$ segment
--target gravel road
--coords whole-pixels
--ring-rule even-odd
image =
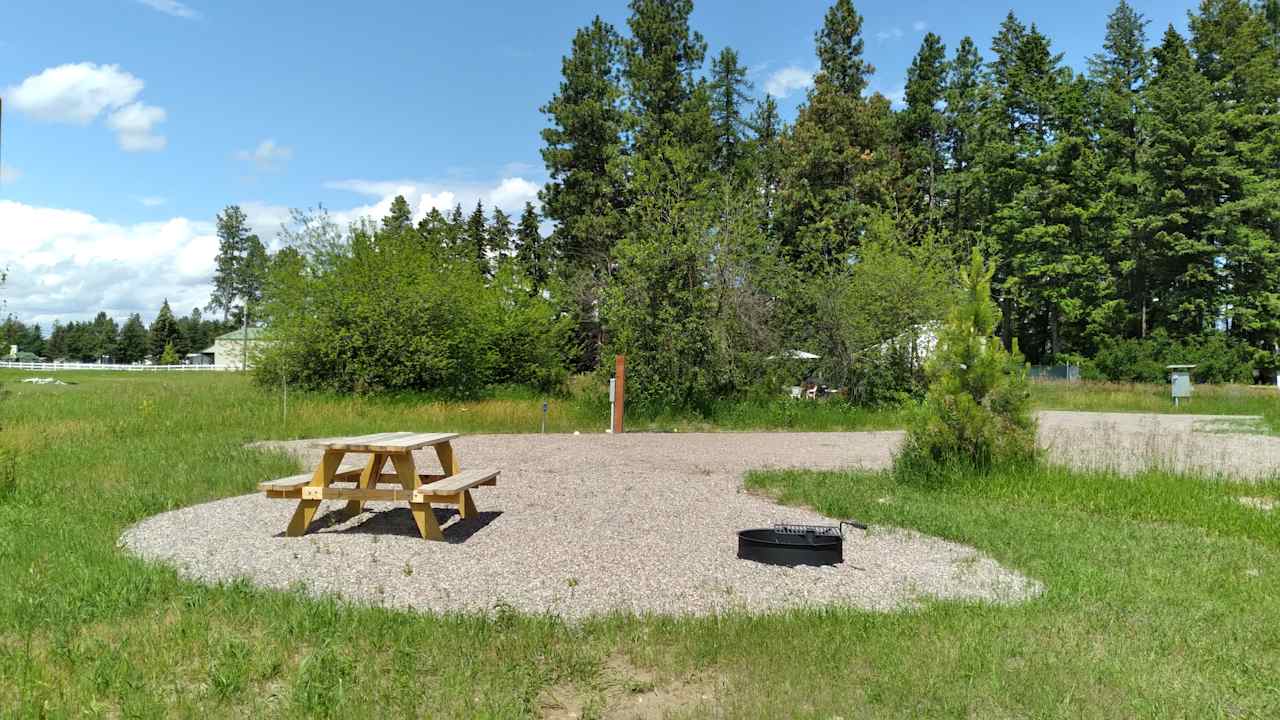
[[[829,524],[831,520],[805,509],[784,507],[742,490],[741,477],[747,469],[771,467],[835,468],[887,466],[903,435],[898,432],[770,433],[465,436],[454,442],[462,466],[501,469],[499,486],[474,491],[480,517],[462,522],[451,509],[437,509],[448,543],[421,541],[405,505],[371,503],[364,514],[336,525],[325,515],[339,503],[323,504],[312,534],[297,539],[281,535],[294,503],[250,494],[161,514],[126,530],[121,544],[142,557],[173,564],[189,577],[212,582],[244,577],[260,585],[283,588],[302,584],[309,591],[395,607],[437,611],[490,611],[499,606],[576,618],[618,611],[681,615],[741,609],[755,611],[836,604],[886,611],[912,605],[926,597],[1014,602],[1038,593],[1041,586],[970,548],[912,532],[882,527],[848,535],[843,565],[818,569],[772,567],[736,560],[736,530],[779,522]],[[1271,475],[1280,464],[1280,438],[1233,432],[1254,422],[1201,416],[1042,412],[1040,439],[1054,461],[1082,467],[1106,467],[1128,471],[1152,464],[1245,478]],[[294,453],[310,468],[319,457],[302,442],[268,444]],[[439,467],[430,452],[419,457],[419,468]],[[261,478],[246,478],[246,490]]]

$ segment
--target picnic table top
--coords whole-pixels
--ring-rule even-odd
[[[430,446],[446,443],[459,436],[455,433],[435,433],[390,432],[348,437],[329,438],[311,442],[309,447],[352,452],[377,453],[404,453]]]

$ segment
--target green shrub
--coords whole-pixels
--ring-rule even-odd
[[[1195,364],[1194,378],[1198,383],[1253,383],[1255,352],[1247,343],[1222,333],[1214,333],[1178,339],[1171,338],[1163,329],[1157,329],[1145,338],[1110,338],[1103,341],[1094,357],[1082,367],[1082,376],[1089,379],[1129,382],[1163,382],[1168,380],[1167,364]]]
[[[930,385],[923,408],[911,424],[904,447],[895,460],[895,470],[901,477],[935,482],[955,471],[984,471],[996,466],[1033,461],[1037,458],[1036,423],[1030,409],[1030,396],[1025,367],[1015,345],[1011,354],[993,333],[1000,315],[990,296],[990,280],[995,267],[988,268],[975,248],[969,267],[960,274],[964,295],[943,326],[927,368]]]
[[[282,380],[307,389],[363,392],[436,391],[449,396],[473,396],[498,383],[526,384],[550,391],[562,383],[567,375],[561,360],[567,328],[545,298],[517,285],[510,271],[487,280],[472,263],[407,236],[373,236],[357,231],[344,251],[329,254],[319,263],[302,257],[274,269],[269,287],[270,346],[257,363],[256,376],[264,383],[277,384]]]

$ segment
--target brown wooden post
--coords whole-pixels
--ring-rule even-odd
[[[617,355],[615,359],[615,401],[612,422],[612,433],[619,434],[624,432],[625,368],[626,360],[624,355]]]

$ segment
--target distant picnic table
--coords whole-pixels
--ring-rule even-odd
[[[259,483],[259,488],[270,498],[295,499],[299,502],[286,530],[287,536],[305,535],[322,500],[346,500],[348,505],[341,511],[346,518],[359,514],[367,501],[407,502],[423,539],[443,540],[443,534],[432,510],[432,503],[455,504],[462,519],[474,517],[477,512],[470,491],[475,487],[496,485],[498,471],[478,469],[461,471],[451,443],[458,435],[454,433],[389,432],[350,437],[333,438],[311,442],[308,447],[324,449],[321,462],[312,472]],[[442,468],[442,474],[418,474],[412,452],[427,447],[433,448]],[[348,455],[364,455],[368,458],[347,460]],[[393,473],[383,472],[388,461],[392,464]],[[381,483],[397,485],[393,488],[377,487]]]

